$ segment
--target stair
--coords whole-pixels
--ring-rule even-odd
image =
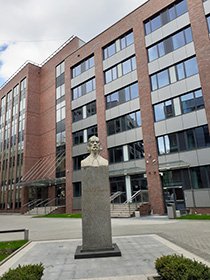
[[[125,218],[126,216],[126,218],[131,217],[134,213],[137,207],[136,203],[120,204],[116,204],[112,203],[110,208],[111,212],[111,216],[112,218],[121,217]]]
[[[57,206],[48,206],[44,207],[36,207],[32,209],[25,213],[25,215],[45,215],[50,213],[54,211],[59,207]]]

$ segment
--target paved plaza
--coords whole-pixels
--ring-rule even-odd
[[[0,215],[0,225],[1,230],[23,228],[29,228],[31,243],[12,257],[0,267],[0,276],[11,267],[15,267],[19,264],[36,263],[42,262],[45,267],[45,272],[43,280],[92,279],[109,280],[113,279],[132,280],[146,280],[147,276],[155,274],[154,262],[156,258],[163,255],[176,253],[205,262],[210,267],[210,221],[194,221],[170,220],[166,217],[160,217],[156,216],[125,219],[112,219],[113,242],[117,243],[122,253],[122,257],[75,260],[74,255],[77,246],[81,244],[81,219],[65,219],[33,218],[29,216],[11,215]],[[22,233],[12,234],[10,239],[14,239],[22,237]],[[0,235],[1,240],[8,240],[8,236]]]

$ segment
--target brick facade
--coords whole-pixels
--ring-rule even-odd
[[[28,64],[5,85],[0,91],[0,97],[3,97],[26,77],[27,81],[26,110],[26,116],[24,138],[23,175],[28,173],[38,160],[44,160],[56,155],[56,79],[55,72],[56,66],[65,60],[65,91],[66,113],[65,125],[66,133],[66,185],[65,189],[66,197],[66,212],[74,212],[73,201],[73,164],[72,160],[73,152],[72,127],[72,99],[71,68],[94,53],[95,67],[97,119],[98,133],[103,149],[102,156],[108,159],[108,148],[107,138],[105,93],[104,88],[103,56],[102,51],[105,46],[130,30],[133,30],[135,53],[137,65],[137,76],[139,88],[139,97],[138,102],[141,112],[145,159],[145,176],[147,179],[149,198],[152,213],[157,214],[164,214],[165,210],[162,181],[160,175],[160,170],[153,111],[150,80],[149,77],[147,52],[145,42],[144,21],[163,9],[176,2],[171,0],[150,0],[84,45],[77,36],[73,39],[60,50],[45,63],[40,66]],[[207,122],[210,129],[210,83],[208,75],[210,71],[210,53],[209,36],[202,1],[198,0],[187,0],[188,7],[194,42],[199,69],[200,78],[203,91],[207,118]],[[29,186],[23,186],[21,192],[21,203],[22,207],[28,202],[29,196]],[[48,198],[53,199],[56,195],[56,186],[48,187]],[[3,194],[7,202],[8,190]],[[13,195],[13,201],[15,201],[15,196],[16,188],[14,188]],[[55,178],[55,171],[49,178]],[[16,211],[15,204],[13,202],[13,210]],[[3,163],[3,154],[2,152],[1,167]],[[9,172],[9,160],[7,163]],[[15,173],[18,165],[15,165]],[[0,173],[0,183],[1,181],[1,171]]]

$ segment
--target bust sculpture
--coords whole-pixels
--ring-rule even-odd
[[[88,145],[87,148],[90,153],[90,154],[88,157],[81,161],[81,167],[94,166],[92,167],[104,166],[108,166],[108,161],[99,155],[100,151],[102,150],[100,142],[98,137],[96,136],[91,136],[88,141]]]

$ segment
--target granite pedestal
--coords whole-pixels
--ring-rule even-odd
[[[106,257],[121,256],[121,252],[116,244],[112,244],[111,222],[110,211],[110,190],[109,181],[108,166],[87,166],[82,168],[82,246],[78,246],[75,255],[75,259],[84,258]]]

